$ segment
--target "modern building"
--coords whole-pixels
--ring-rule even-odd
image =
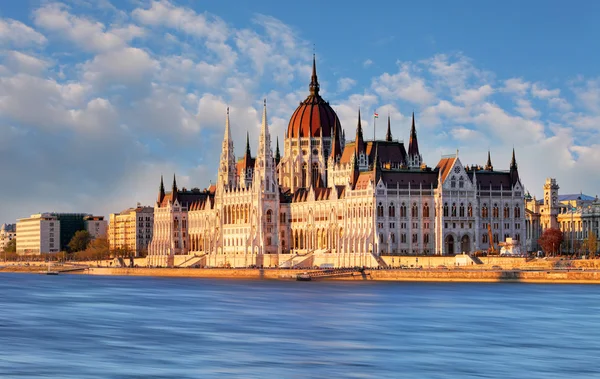
[[[0,252],[2,252],[7,244],[12,240],[16,238],[16,224],[2,224],[0,227]]]
[[[77,231],[86,230],[86,225],[84,219],[93,215],[85,213],[52,213],[57,219],[60,223],[60,251],[68,251],[68,245],[73,237]]]
[[[44,253],[56,253],[60,251],[61,241],[61,231],[60,222],[55,214],[47,213],[30,215],[30,217],[17,220],[16,229],[18,237],[17,240],[17,254],[22,255],[38,255]]]
[[[593,196],[582,194],[558,194],[559,186],[555,178],[547,178],[544,187],[544,198],[539,200],[534,196],[527,195],[525,199],[526,213],[526,233],[527,247],[529,251],[535,251],[540,249],[538,241],[544,230],[551,228],[557,228],[562,231],[564,241],[560,251],[567,253],[578,252],[584,241],[592,231],[596,237],[600,236],[600,201],[597,196]]]
[[[146,207],[138,205],[136,208],[130,208],[119,213],[110,214],[109,232],[108,234],[109,244],[111,251],[119,249],[127,250],[135,253],[136,256],[144,255],[147,251],[148,245],[152,239],[154,222],[154,208],[150,207]]]
[[[171,192],[166,192],[162,178],[154,211],[154,235],[149,248],[148,264],[159,266],[173,265],[176,255],[206,255],[216,263],[218,256],[244,256],[244,264],[251,265],[264,261],[266,255],[291,253],[295,255],[327,257],[333,266],[375,266],[381,264],[380,254],[452,254],[486,249],[490,246],[488,226],[495,244],[510,237],[519,242],[524,238],[524,195],[514,151],[508,171],[494,170],[489,153],[486,165],[465,165],[456,154],[445,156],[433,167],[427,165],[419,150],[414,114],[407,149],[404,142],[393,138],[389,116],[385,140],[368,140],[364,138],[359,109],[354,141],[347,141],[335,111],[320,95],[315,60],[308,95],[291,116],[284,140],[284,155],[280,155],[278,140],[273,154],[265,101],[257,153],[252,157],[248,141],[243,157],[236,161],[228,111],[216,184],[205,190],[179,190],[174,177]]]
[[[103,216],[85,216],[84,219],[85,230],[88,232],[93,239],[103,237],[107,237],[107,222]]]

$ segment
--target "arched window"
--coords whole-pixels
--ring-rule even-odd
[[[444,206],[443,213],[444,217],[448,217],[449,215],[448,203],[445,203]]]
[[[317,187],[319,175],[319,170],[318,163],[314,162],[312,166],[312,181],[313,187]]]
[[[452,206],[451,211],[451,215],[452,217],[456,217],[457,215],[457,210],[456,203],[453,203]]]
[[[377,217],[383,217],[384,210],[383,207],[382,203],[380,202],[377,207]]]
[[[302,166],[302,170],[301,185],[302,187],[306,187],[307,177],[307,165],[305,162]]]
[[[402,218],[406,218],[407,216],[407,211],[405,203],[402,203],[400,209],[400,217]]]
[[[473,209],[471,203],[468,204],[467,213],[468,217],[473,217]]]
[[[426,218],[430,217],[429,214],[429,208],[428,203],[425,203],[423,207],[423,217]]]
[[[390,238],[392,243],[396,243],[395,236],[395,234],[393,233],[391,233]]]
[[[379,242],[380,244],[383,243],[383,235],[381,232],[379,235]]]
[[[424,245],[430,244],[429,243],[429,234],[427,233],[426,232],[423,236],[423,241]]]
[[[271,223],[272,221],[272,212],[269,208],[269,210],[267,210],[266,215],[266,221],[267,223]]]
[[[460,217],[464,217],[465,215],[465,210],[464,205],[462,202],[460,205],[459,211],[459,215]]]
[[[515,218],[519,218],[521,217],[521,213],[520,208],[517,204],[517,206],[515,206],[514,211],[514,216]]]
[[[452,176],[451,179],[451,188],[454,188],[452,189],[456,188],[456,180],[455,176]]]
[[[393,203],[390,203],[389,208],[389,217],[395,217],[395,207]]]
[[[414,204],[413,202],[411,214],[412,218],[418,218],[418,207],[416,201]]]
[[[494,218],[498,218],[499,216],[499,209],[497,204],[495,203],[493,207],[493,216]]]
[[[504,211],[503,210],[504,218],[509,218],[510,216],[510,212],[508,204],[505,204]]]
[[[483,218],[487,218],[489,215],[488,208],[486,203],[484,203],[481,209],[481,217]]]
[[[483,234],[482,237],[482,243],[488,243],[488,236],[487,234]]]
[[[461,176],[459,179],[459,188],[464,188],[464,178]]]

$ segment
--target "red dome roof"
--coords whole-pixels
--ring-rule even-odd
[[[287,138],[310,137],[331,137],[333,134],[333,129],[337,124],[337,139],[341,134],[340,122],[335,112],[327,102],[320,97],[319,92],[319,86],[316,73],[316,64],[313,58],[313,71],[309,88],[310,94],[299,106],[293,114],[288,125]]]

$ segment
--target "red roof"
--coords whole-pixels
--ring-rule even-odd
[[[438,163],[436,167],[436,171],[438,169],[441,174],[442,183],[445,180],[451,169],[456,159],[457,158],[453,156],[453,157],[446,158],[442,158]]]

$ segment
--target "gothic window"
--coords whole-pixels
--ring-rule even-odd
[[[380,244],[383,243],[383,234],[381,233],[379,233],[379,242]]]
[[[406,239],[406,235],[407,234],[403,233],[401,235],[401,243],[406,243],[407,237]]]
[[[411,216],[414,218],[418,218],[418,207],[416,203],[413,203],[412,207]]]
[[[312,168],[312,183],[314,187],[316,187],[318,182],[319,174],[319,172],[318,163],[313,163]]]
[[[499,237],[498,233],[494,233],[493,236],[493,241],[496,245],[499,241]]]
[[[515,218],[519,218],[521,217],[521,213],[520,208],[517,204],[517,206],[515,206],[514,211],[514,216]]]
[[[407,214],[407,211],[405,203],[402,203],[400,209],[400,217],[402,218],[406,218]]]
[[[454,188],[452,189],[456,188],[456,180],[455,176],[452,176],[451,179],[451,188]]]
[[[395,207],[393,203],[392,202],[389,206],[389,217],[395,217]]]
[[[272,212],[269,208],[269,210],[267,210],[266,215],[266,221],[267,223],[271,223],[272,221]]]
[[[412,236],[412,243],[417,243],[418,241],[418,234],[414,233]]]
[[[452,206],[451,211],[451,215],[452,217],[456,217],[457,215],[457,210],[456,203],[453,203]]]
[[[481,217],[483,218],[487,218],[488,216],[488,208],[486,203],[484,203],[481,209]]]
[[[465,211],[464,204],[462,203],[460,204],[459,213],[460,217],[464,217],[465,215]]]
[[[383,217],[383,214],[384,212],[382,203],[380,202],[377,207],[377,217]]]
[[[468,217],[473,217],[473,209],[471,203],[468,204],[467,213]]]
[[[301,183],[301,187],[306,187],[307,177],[307,165],[305,162],[302,166],[302,172]]]
[[[493,216],[494,218],[498,218],[499,216],[499,209],[497,204],[494,204],[493,209]]]
[[[427,233],[426,232],[423,236],[423,241],[425,245],[429,244],[429,234]]]
[[[459,188],[464,188],[464,178],[461,176],[459,179]]]
[[[425,203],[423,207],[423,217],[426,218],[430,217],[429,214],[429,208],[428,203]]]
[[[482,243],[488,243],[488,236],[487,234],[483,234],[482,237]]]
[[[390,238],[392,243],[396,243],[395,236],[395,234],[393,233],[391,233]]]
[[[510,213],[508,204],[506,204],[504,208],[503,215],[504,213],[504,218],[508,218],[510,217]]]
[[[443,213],[444,217],[448,217],[449,216],[449,212],[448,205],[446,202],[444,205]]]

